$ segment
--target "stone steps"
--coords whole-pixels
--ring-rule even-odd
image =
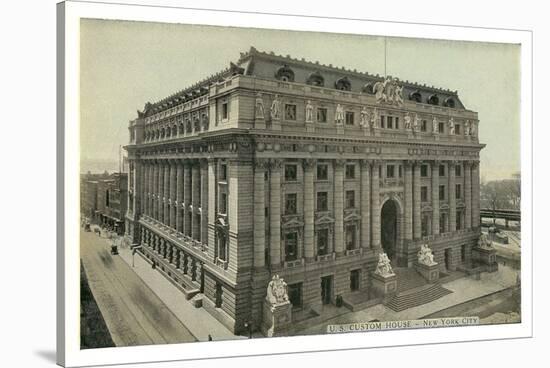
[[[417,288],[427,284],[427,282],[415,269],[411,268],[397,268],[393,270],[397,276],[397,292],[399,293],[408,290]]]
[[[397,312],[431,302],[453,292],[443,287],[438,283],[433,284],[428,284],[414,289],[410,289],[403,293],[399,293],[386,303],[386,306]]]

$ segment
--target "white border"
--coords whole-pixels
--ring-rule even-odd
[[[65,120],[63,124],[65,136],[64,175],[65,194],[64,213],[64,242],[65,258],[63,264],[65,275],[65,330],[64,339],[65,357],[59,356],[57,360],[69,366],[76,366],[176,360],[297,352],[306,352],[463,341],[500,339],[532,336],[532,178],[531,124],[532,90],[532,41],[531,32],[383,22],[259,14],[218,11],[210,11],[125,5],[65,2]],[[511,43],[521,44],[521,101],[522,227],[522,324],[381,332],[261,339],[242,341],[233,341],[95,349],[80,351],[79,346],[79,231],[79,193],[79,99],[79,91],[79,18],[95,18],[246,27],[377,35]],[[64,285],[58,285],[61,291]]]

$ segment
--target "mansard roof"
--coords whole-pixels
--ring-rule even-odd
[[[138,111],[138,117],[147,116],[208,93],[210,85],[221,81],[230,76],[238,74],[270,79],[278,79],[281,75],[292,76],[290,82],[302,83],[307,84],[313,75],[322,77],[324,81],[324,86],[328,88],[336,88],[339,80],[347,80],[351,85],[351,91],[359,93],[372,93],[372,87],[377,82],[384,81],[385,77],[378,74],[372,74],[337,66],[322,64],[318,61],[313,62],[289,56],[277,55],[272,52],[262,52],[251,46],[249,51],[241,53],[239,58],[235,63],[231,61],[227,68],[205,78],[200,81],[154,103],[147,102],[142,111]],[[464,109],[463,105],[459,99],[457,91],[435,87],[408,81],[398,81],[403,87],[403,96],[410,100],[414,100],[411,96],[421,100],[417,102],[426,103],[430,99],[435,96],[438,103],[449,103],[449,107]]]

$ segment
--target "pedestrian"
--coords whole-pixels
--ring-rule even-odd
[[[213,341],[212,337],[209,333],[208,336],[208,341]]]

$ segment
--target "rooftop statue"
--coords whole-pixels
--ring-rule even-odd
[[[384,103],[395,104],[401,106],[403,103],[403,87],[398,85],[398,78],[387,77],[383,82],[381,81],[375,83],[373,89],[376,99],[378,103]]]
[[[438,133],[438,121],[436,116],[434,116],[432,122],[432,132],[435,133],[433,134]]]
[[[341,104],[337,104],[335,115],[335,121],[336,125],[343,125],[344,121],[344,110]]]
[[[313,122],[313,105],[312,105],[310,100],[308,100],[306,106],[306,122]]]
[[[428,244],[423,244],[422,243],[421,248],[417,254],[418,258],[418,263],[421,264],[428,266],[432,266],[438,264],[434,261],[434,257],[432,251],[429,247]]]
[[[413,131],[418,132],[420,127],[420,119],[418,115],[419,114],[415,114],[415,117],[413,123]]]
[[[387,254],[382,252],[383,253],[379,253],[379,257],[377,266],[375,272],[375,274],[377,274],[381,276],[386,277],[395,275],[391,266],[391,264]]]
[[[278,95],[276,94],[273,101],[272,102],[270,111],[271,117],[271,118],[275,120],[280,118],[280,102],[278,98]]]
[[[410,130],[412,129],[410,113],[408,112],[407,112],[404,118],[405,129]]]
[[[274,275],[268,285],[267,292],[266,300],[273,305],[280,304],[288,302],[288,296],[287,285],[285,281],[277,275]]]
[[[259,91],[256,96],[256,101],[255,118],[258,119],[263,119],[264,117],[264,107],[262,95]]]
[[[366,107],[364,106],[363,105],[360,116],[360,126],[366,128],[368,128],[369,127],[370,119],[369,113]]]
[[[371,118],[371,126],[374,128],[378,128],[379,126],[379,116],[378,111],[375,107],[374,109]]]
[[[451,117],[448,123],[449,129],[449,133],[450,135],[454,135],[455,133],[455,129],[453,117]]]
[[[471,133],[471,128],[470,121],[468,120],[466,120],[465,125],[465,132],[464,132],[466,136],[469,136]]]

